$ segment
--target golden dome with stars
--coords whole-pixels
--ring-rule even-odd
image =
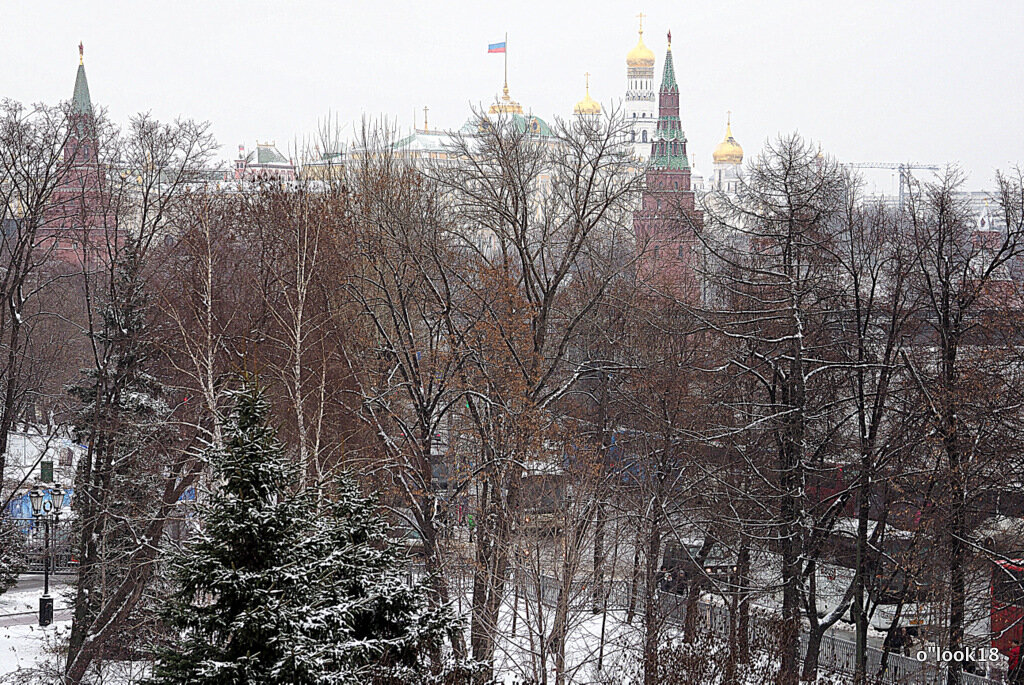
[[[727,127],[725,138],[715,148],[713,154],[713,161],[717,164],[741,164],[743,160],[743,149],[732,135],[731,128],[731,114],[727,122]]]

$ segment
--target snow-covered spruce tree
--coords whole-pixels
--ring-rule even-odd
[[[173,635],[172,643],[160,651],[151,684],[259,684],[424,683],[455,679],[454,668],[432,671],[430,655],[438,655],[443,637],[456,619],[448,610],[431,610],[424,588],[405,586],[397,560],[386,545],[386,526],[369,500],[360,496],[355,485],[344,479],[320,503],[289,494],[297,476],[268,421],[269,405],[256,385],[250,382],[234,395],[235,407],[224,427],[224,449],[209,451],[209,459],[219,485],[200,508],[201,530],[172,556],[171,567],[176,586],[166,605],[165,615]]]
[[[9,518],[0,518],[0,594],[4,593],[16,584],[18,576],[27,568],[24,546],[24,536]]]
[[[80,403],[74,421],[79,440],[90,446],[76,468],[74,508],[80,559],[67,664],[67,681],[80,683],[89,665],[99,654],[129,654],[141,635],[136,629],[142,618],[137,610],[152,572],[153,558],[162,528],[153,526],[162,515],[160,495],[166,474],[163,456],[174,440],[168,421],[171,411],[165,399],[168,390],[149,370],[155,363],[150,323],[152,304],[145,287],[142,255],[137,241],[126,239],[108,273],[110,280],[88,325],[95,364],[84,371],[81,382],[67,389]]]

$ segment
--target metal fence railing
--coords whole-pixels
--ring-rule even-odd
[[[50,572],[54,574],[72,574],[77,571],[78,561],[74,550],[72,530],[73,520],[65,519],[50,522],[48,551],[45,536],[47,528],[42,521],[30,518],[6,518],[22,536],[27,567],[25,573],[32,574],[41,574],[44,570],[44,562],[48,553],[50,562]]]
[[[867,671],[871,682],[881,685],[945,685],[947,677],[947,666],[935,660],[933,652],[928,652],[929,659],[923,661],[898,653],[887,653],[870,645],[867,649]],[[818,659],[819,669],[824,672],[852,675],[855,669],[856,647],[854,642],[827,634],[821,640]],[[727,607],[713,602],[698,601],[695,629],[728,639],[731,618]],[[762,644],[769,644],[777,634],[778,625],[769,612],[756,607],[751,610],[748,628],[752,639]],[[686,599],[680,595],[664,592],[659,595],[660,610],[665,618],[672,623],[683,624],[686,616]],[[606,588],[608,609],[626,610],[630,603],[628,582],[617,581]],[[540,581],[540,600],[551,606],[557,602],[561,584],[556,578],[541,576]],[[1002,678],[993,679],[965,672],[962,681],[965,685],[997,685],[1002,682]],[[533,579],[525,579],[524,589],[529,597],[537,597],[537,585]],[[801,653],[806,652],[808,642],[806,634],[801,636]],[[589,592],[587,587],[573,588],[573,595]],[[881,668],[883,657],[886,661],[885,670]],[[642,609],[638,602],[635,608],[640,613]]]
[[[869,646],[866,650],[867,671],[868,675],[881,673],[881,677],[871,680],[880,685],[945,685],[948,667],[934,659],[934,653],[928,652],[929,658],[923,661],[894,652],[887,654],[882,650]],[[827,634],[821,640],[818,657],[818,666],[822,671],[840,674],[853,674],[855,666],[856,647],[854,642]],[[718,637],[727,638],[729,629],[729,611],[722,605],[703,601],[698,603],[697,625],[699,629],[710,632]],[[678,598],[668,596],[665,592],[662,596],[663,608],[666,602],[670,604],[666,611],[667,615],[680,622],[685,618],[686,603]],[[750,618],[750,631],[763,631],[760,637],[767,637],[774,628],[769,617],[752,610]],[[964,673],[963,685],[997,685],[1000,681],[969,673]],[[806,652],[808,642],[807,635],[801,635],[801,652]],[[881,668],[883,656],[886,660],[885,670]]]
[[[932,651],[925,662],[893,651],[886,655],[882,649],[867,647],[867,670],[870,682],[880,685],[945,685],[947,677],[947,667],[935,660]],[[821,640],[818,661],[820,671],[853,675],[857,650],[854,642],[827,634]],[[724,605],[705,601],[698,601],[695,629],[728,639],[730,623],[729,611]],[[530,598],[538,598],[545,604],[552,607],[557,601],[563,584],[555,577],[541,576],[538,589],[536,578],[520,578],[522,591]],[[748,628],[753,641],[767,645],[777,634],[777,624],[768,610],[752,606]],[[685,597],[673,593],[663,592],[659,594],[660,611],[667,621],[680,625],[685,621],[687,603]],[[607,607],[612,610],[626,610],[631,603],[629,582],[615,581],[604,588],[607,593]],[[1000,676],[995,679],[964,672],[962,681],[964,685],[1000,685],[1003,681]],[[408,570],[409,582],[418,582],[426,576],[422,565],[409,565]],[[594,588],[573,582],[572,595],[579,597],[589,597]],[[807,635],[801,635],[801,653],[807,650]],[[634,606],[638,613],[643,610],[637,601]],[[881,669],[883,656],[886,660],[885,670]],[[881,677],[874,676],[881,671]]]

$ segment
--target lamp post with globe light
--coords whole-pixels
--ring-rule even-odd
[[[50,491],[50,500],[44,502],[44,491],[37,485],[29,494],[33,517],[43,520],[44,526],[44,594],[40,597],[39,608],[39,626],[49,626],[53,619],[53,599],[49,594],[50,548],[49,544],[51,519],[56,524],[59,519],[60,511],[64,502],[65,492],[57,483]]]

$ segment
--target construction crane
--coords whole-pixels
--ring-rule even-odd
[[[846,163],[842,165],[853,169],[854,168],[884,169],[897,170],[900,176],[899,199],[899,206],[903,208],[905,199],[904,188],[909,189],[911,177],[911,171],[916,169],[936,171],[940,171],[943,167],[929,164],[878,162],[862,162],[860,163]]]

